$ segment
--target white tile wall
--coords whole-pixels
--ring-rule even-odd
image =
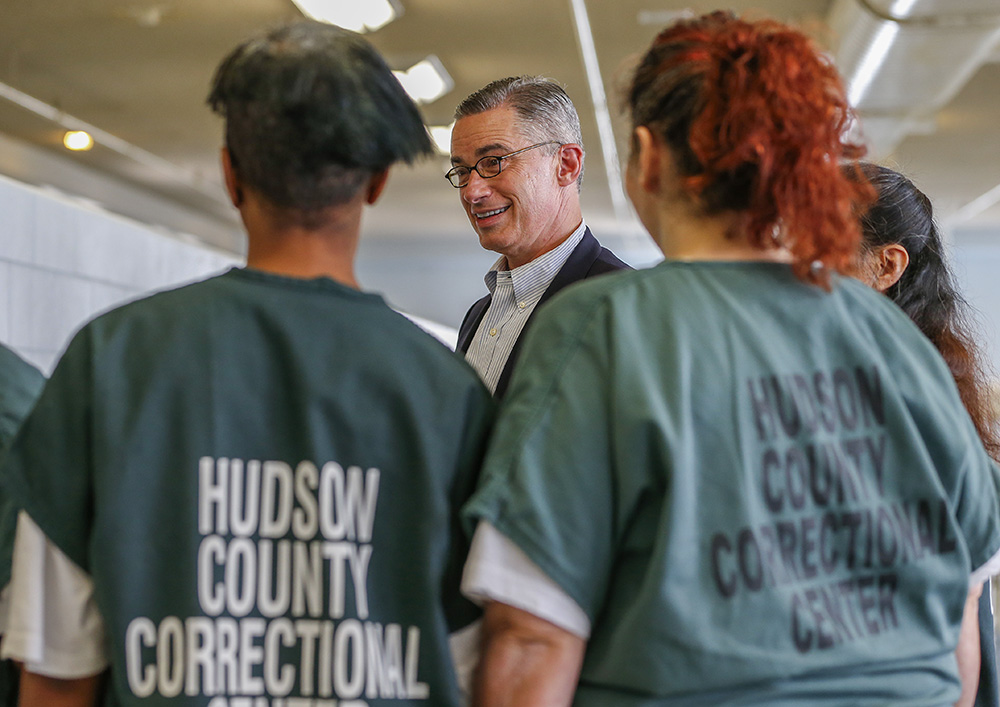
[[[203,278],[238,262],[235,256],[210,250],[139,223],[105,212],[97,207],[0,177],[0,339],[48,374],[73,333],[96,314],[153,291]]]
[[[10,264],[0,259],[0,283],[4,283],[4,286],[0,286],[0,341],[8,341],[9,337],[10,289],[6,285],[9,279],[9,274]],[[0,209],[2,209],[2,204],[0,204]]]
[[[35,197],[29,190],[17,188],[14,182],[0,181],[0,240],[0,257],[20,262],[31,262],[34,254],[34,205]]]
[[[89,280],[21,264],[10,264],[8,284],[10,291],[10,344],[16,348],[22,346],[36,350],[58,351],[71,331],[85,320],[89,313]]]
[[[952,258],[953,267],[961,291],[974,310],[974,322],[978,339],[996,376],[1000,376],[1000,288],[997,283],[997,274],[1000,270],[1000,233],[994,235],[994,243],[981,241],[966,244],[959,241],[953,245]]]

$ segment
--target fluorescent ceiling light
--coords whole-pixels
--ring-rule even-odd
[[[884,62],[900,28],[900,23],[891,21],[882,21],[878,30],[868,47],[849,81],[848,90],[848,100],[852,106],[857,106],[867,91],[878,71]],[[889,10],[889,14],[896,17],[905,17],[911,10],[918,0],[896,0]]]
[[[411,98],[418,104],[430,103],[449,92],[454,87],[454,82],[438,58],[433,54],[403,72],[398,71],[393,72]]]
[[[85,131],[79,130],[75,131],[68,131],[64,134],[63,143],[66,148],[73,151],[86,151],[91,149],[94,145],[94,141],[90,134]]]
[[[305,16],[318,21],[339,26],[357,32],[374,31],[389,23],[402,14],[402,7],[397,0],[292,0]]]
[[[450,154],[450,149],[451,135],[455,124],[454,122],[446,126],[429,126],[428,129],[433,142],[438,152],[446,155]]]
[[[571,6],[581,53],[589,86],[599,133],[614,214],[618,224],[623,225],[632,221],[622,183],[621,170],[616,146],[612,121],[605,92],[592,30],[587,12],[585,0],[571,0]]]

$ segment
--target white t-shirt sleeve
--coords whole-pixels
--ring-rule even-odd
[[[104,624],[95,604],[93,583],[88,575],[51,542],[24,511],[18,514],[5,634],[2,646],[2,656],[23,662],[27,671],[49,677],[65,679],[88,677],[102,672],[108,665],[104,644]]]
[[[545,574],[519,547],[486,521],[481,521],[477,526],[463,574],[461,587],[462,593],[472,601],[481,605],[488,601],[497,601],[528,612],[560,627],[586,640],[590,636],[591,626],[589,618],[579,605],[558,585]]]
[[[464,628],[450,634],[449,645],[458,687],[461,707],[467,707],[471,702],[472,685],[475,669],[479,663],[482,622],[480,618]]]

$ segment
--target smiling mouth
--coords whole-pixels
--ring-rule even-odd
[[[510,208],[509,206],[501,208],[492,210],[485,212],[475,214],[477,220],[484,220],[493,216],[503,213]]]

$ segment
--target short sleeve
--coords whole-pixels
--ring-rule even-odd
[[[957,521],[968,544],[973,572],[972,584],[980,584],[1000,571],[1000,471],[996,462],[990,459],[977,443],[979,439],[974,439],[971,446],[973,450],[967,469],[959,476],[959,483],[953,494],[953,504]]]
[[[37,399],[44,384],[44,378],[39,371],[5,347],[0,346],[0,453],[2,453],[12,441]],[[10,578],[11,555],[14,538],[18,508],[8,492],[4,491],[0,495],[0,587],[5,586]]]
[[[24,664],[26,671],[60,679],[82,678],[100,673],[108,664],[105,649],[104,623],[96,607],[93,581],[48,540],[27,514],[22,512],[18,517],[13,576],[10,586],[9,626],[2,645],[4,658],[11,658]]]
[[[972,570],[983,568],[1000,549],[1000,480],[996,462],[989,457],[974,425],[962,402],[950,372],[936,351],[932,349],[933,367],[929,366],[931,377],[922,379],[915,374],[910,377],[910,385],[925,393],[922,399],[908,398],[909,409],[920,432],[922,441],[933,460],[955,521],[967,547]],[[926,405],[926,400],[936,400],[936,405]]]
[[[525,555],[522,550],[486,522],[481,522],[476,530],[463,575],[461,588],[464,595],[481,605],[489,601],[496,601],[521,609],[560,627],[585,640],[589,638],[591,630],[590,621],[575,602]]]
[[[887,363],[915,429],[908,430],[909,434],[917,433],[924,458],[915,460],[933,463],[942,494],[946,500],[951,518],[966,547],[972,572],[982,569],[1000,549],[1000,479],[996,462],[989,457],[973,422],[963,403],[953,375],[939,352],[900,311],[892,310],[895,318],[904,317],[902,326],[895,321],[888,322],[896,327],[886,341],[906,344],[893,347]]]
[[[90,330],[86,328],[73,339],[12,445],[0,468],[0,483],[18,507],[26,510],[50,540],[84,571],[90,571],[87,550],[92,513],[90,403],[91,399]]]
[[[526,339],[489,448],[480,487],[464,511],[468,520],[487,521],[513,542],[581,607],[592,622],[600,608],[615,555],[615,516],[609,388],[605,323],[599,301],[572,302],[556,300],[540,313]]]

